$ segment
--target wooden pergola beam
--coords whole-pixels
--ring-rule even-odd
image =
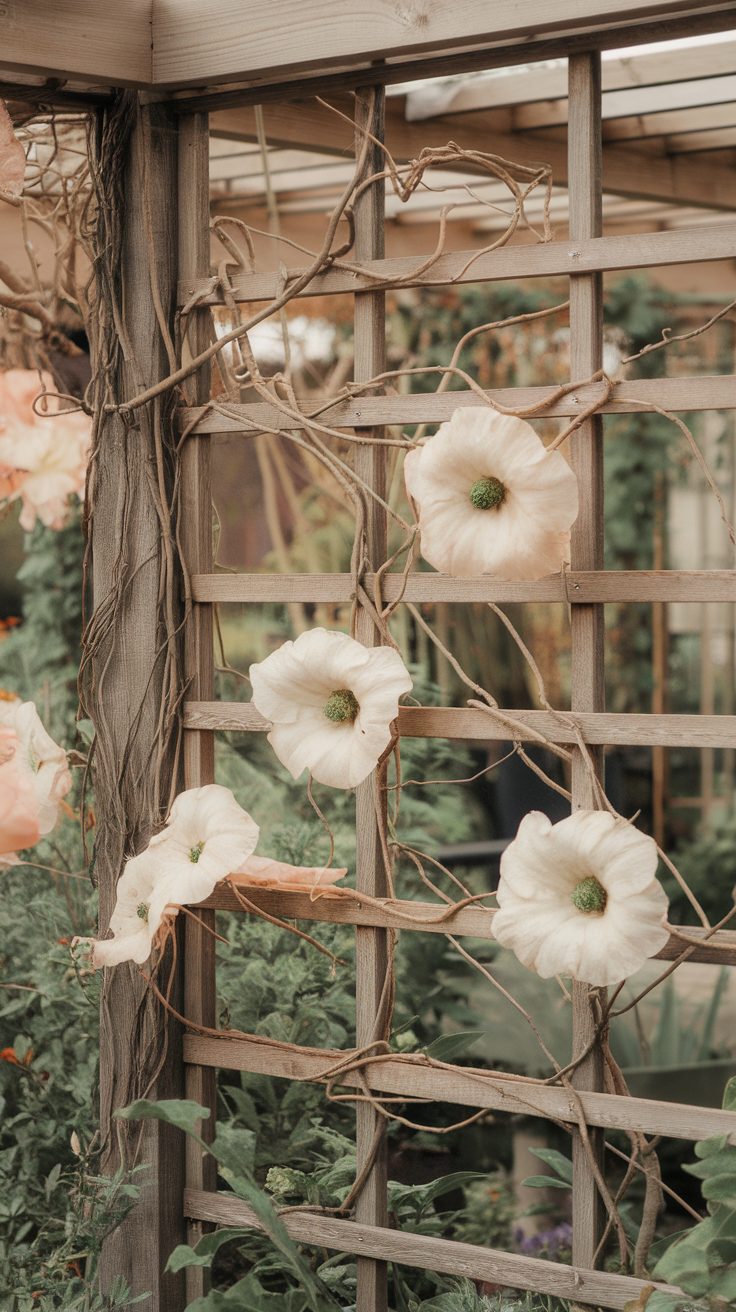
[[[643,88],[698,79],[710,79],[736,72],[736,40],[724,39],[718,42],[688,49],[680,49],[603,59],[602,65],[602,85],[604,93],[631,88]],[[445,115],[524,105],[539,101],[564,100],[567,94],[567,77],[566,60],[560,59],[558,66],[536,69],[531,77],[527,68],[505,72],[504,77],[480,75],[444,87],[442,111]],[[411,91],[407,98],[407,118],[412,121],[433,117],[439,88],[430,86]]]
[[[639,88],[611,91],[602,95],[602,118],[604,122],[619,119],[634,119],[643,115],[653,115],[731,103],[736,96],[736,73],[721,77],[704,78]],[[512,128],[516,131],[551,127],[565,124],[568,119],[568,102],[566,98],[516,106],[512,112]]]
[[[625,41],[652,20],[702,19],[703,15],[723,15],[723,29],[733,21],[733,6],[724,0],[668,0],[586,0],[558,0],[552,11],[546,0],[528,0],[522,7],[514,0],[498,0],[492,7],[482,0],[458,0],[453,6],[398,6],[391,0],[379,0],[359,12],[343,4],[304,4],[302,0],[282,0],[278,7],[268,3],[249,4],[246,22],[242,0],[219,0],[216,24],[199,0],[176,0],[154,15],[154,82],[160,86],[219,82],[272,72],[282,78],[291,72],[333,67],[347,68],[373,60],[402,56],[438,54],[465,48],[509,49],[509,62],[519,58],[521,45],[533,60],[536,41],[617,31]]]
[[[603,159],[604,186],[607,193],[711,208],[736,209],[736,178],[732,170],[711,167],[692,159],[672,159],[623,147],[605,145]],[[489,152],[526,164],[542,161],[551,166],[555,183],[565,184],[569,175],[566,143],[545,138],[530,139],[518,133],[489,132],[479,117],[470,115],[412,123],[405,120],[403,100],[397,98],[387,103],[387,143],[395,159],[402,162],[416,157],[425,146],[454,140],[467,149]],[[267,139],[270,146],[311,150],[348,159],[350,130],[343,120],[315,102],[266,105],[263,112]],[[244,141],[257,141],[255,109],[248,105],[211,114],[211,130],[214,135]],[[479,170],[469,162],[463,168],[476,177]],[[344,112],[348,105],[333,97],[333,103]]]

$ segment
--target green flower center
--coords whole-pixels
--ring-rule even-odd
[[[196,864],[199,860],[205,845],[204,841],[201,841],[191,848],[189,852],[189,859],[191,863]]]
[[[506,496],[506,488],[502,482],[494,477],[484,477],[475,481],[469,491],[469,499],[474,507],[481,510],[497,508],[502,504]]]
[[[571,901],[578,910],[586,914],[602,914],[605,910],[608,898],[607,892],[595,876],[588,876],[576,885],[571,895]]]
[[[324,708],[325,717],[335,723],[353,722],[359,713],[359,704],[353,692],[347,689],[338,689],[331,693]]]
[[[148,922],[149,904],[142,903],[137,906],[137,916],[146,923]]]

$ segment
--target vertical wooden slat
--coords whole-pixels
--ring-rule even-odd
[[[192,113],[179,120],[179,210],[178,243],[179,275],[183,278],[204,277],[209,273],[209,152],[208,115]],[[181,543],[187,574],[213,569],[210,469],[210,438],[190,439],[183,448],[181,471]],[[216,1015],[215,940],[210,930],[214,930],[215,913],[207,909],[186,917],[184,929],[184,1014],[199,1025],[214,1026]],[[211,605],[195,604],[187,615],[184,634],[184,661],[190,696],[214,696],[213,625]],[[185,788],[198,787],[214,781],[214,733],[202,730],[185,730],[183,750]],[[209,1124],[199,1127],[205,1139],[212,1138],[216,1109],[216,1072],[189,1064],[186,1069],[186,1097],[212,1109]],[[185,1151],[187,1188],[213,1190],[216,1186],[215,1162],[187,1137]],[[195,311],[188,335],[188,351],[195,352],[207,344],[209,311]],[[192,404],[204,404],[209,394],[209,371],[203,368],[188,384]],[[187,1270],[187,1301],[204,1294],[206,1275],[201,1268]],[[202,1223],[194,1221],[189,1224],[188,1243],[195,1244],[202,1234]]]
[[[389,962],[389,943],[387,931],[359,927],[356,931],[356,1035],[358,1047],[383,1037],[387,1016],[381,1013]],[[372,1168],[356,1204],[356,1221],[381,1226],[387,1225],[387,1161],[384,1123],[369,1104],[357,1104],[357,1171],[375,1154]],[[380,897],[388,894],[375,813],[375,779],[371,777],[357,789],[356,808],[357,841],[356,881],[359,891]],[[354,380],[365,381],[385,369],[385,298],[381,292],[356,294],[354,316]],[[355,206],[355,254],[359,261],[384,257],[384,186],[380,182],[363,191]],[[357,1312],[385,1312],[387,1305],[387,1264],[366,1258],[357,1258]],[[363,145],[362,129],[367,129],[379,140],[383,139],[384,111],[383,87],[359,90],[356,97],[356,153]],[[358,475],[381,493],[385,488],[385,448],[375,445],[359,448],[355,458]],[[386,557],[387,527],[384,512],[371,500],[365,529],[367,550],[374,568]],[[357,619],[357,638],[370,645],[378,638],[372,620],[364,611]],[[384,162],[378,146],[369,148],[364,171],[366,176],[382,168]]]
[[[571,56],[569,62],[568,172],[570,244],[601,235],[602,158],[600,53]],[[572,570],[600,570],[603,565],[603,459],[601,418],[596,416],[586,421],[573,438],[571,456],[579,482],[580,512],[572,534]],[[604,618],[602,605],[583,605],[572,608],[572,710],[601,712],[604,708]],[[602,365],[602,279],[600,273],[570,276],[571,378],[585,378]],[[573,1263],[591,1268],[602,1230],[602,1203],[580,1134],[573,1137]],[[586,985],[573,985],[573,1050],[576,1055],[586,1048],[594,1032],[594,1018]],[[572,790],[574,808],[588,808],[596,806],[594,789],[582,752],[573,751]],[[603,1071],[601,1051],[597,1046],[575,1072],[575,1084],[582,1089],[602,1089]],[[602,1132],[589,1131],[590,1143],[602,1170],[603,1163]],[[591,753],[596,769],[603,774],[602,748]]]

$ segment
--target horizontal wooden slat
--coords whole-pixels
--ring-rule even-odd
[[[427,261],[421,255],[392,257],[362,263],[370,277],[347,270],[335,268],[313,279],[301,294],[312,296],[376,289],[400,278],[405,286],[435,286],[532,277],[557,276],[586,272],[645,268],[733,258],[736,251],[736,223],[716,228],[699,228],[674,231],[601,237],[584,240],[509,246],[481,254],[476,251],[447,252],[424,273],[416,273]],[[281,294],[283,287],[281,272],[234,276],[232,283],[236,301],[269,301]],[[210,284],[185,279],[179,286],[179,303],[184,304],[197,292],[205,292]],[[203,297],[206,304],[224,304],[222,293],[218,289]],[[287,276],[294,281],[304,269],[290,269]]]
[[[564,602],[586,604],[593,602],[736,602],[736,570],[712,570],[708,571],[578,571],[529,582],[508,582],[490,577],[459,578],[426,572],[413,572],[406,581],[398,574],[385,575],[382,582],[382,594],[386,602],[395,601],[400,595],[407,601],[415,603],[457,603]],[[348,603],[354,595],[354,582],[351,574],[222,574],[195,574],[191,581],[193,598],[199,603],[278,603],[307,602]],[[363,579],[363,587],[372,595],[375,577],[370,574]]]
[[[492,925],[494,909],[478,906],[465,907],[440,920],[446,909],[442,904],[397,900],[378,905],[359,904],[344,893],[311,897],[309,893],[252,887],[245,890],[248,900],[269,914],[287,919],[388,928],[413,932],[448,933],[491,941],[493,937]],[[736,932],[718,931],[709,942],[705,941],[706,931],[700,928],[687,928],[690,936],[704,940],[703,945],[695,949],[688,961],[724,965],[736,965]],[[209,909],[237,912],[243,911],[242,904],[226,884],[220,884],[202,905]],[[688,945],[676,937],[672,936],[656,957],[661,960],[676,960]]]
[[[524,1077],[470,1067],[447,1069],[432,1064],[423,1054],[406,1054],[362,1067],[359,1074],[347,1072],[340,1076],[340,1083],[346,1087],[357,1087],[364,1078],[372,1090],[394,1095],[530,1115],[572,1124],[576,1120],[575,1104],[565,1087],[546,1084]],[[692,1105],[601,1093],[580,1091],[579,1096],[587,1124],[612,1129],[630,1130],[689,1140],[696,1140],[721,1134],[736,1133],[736,1113]],[[320,1082],[332,1067],[350,1057],[352,1052],[306,1048],[281,1048],[265,1039],[213,1038],[190,1034],[184,1036],[184,1061],[190,1063],[268,1075],[272,1077]]]
[[[337,428],[366,428],[378,426],[445,422],[459,408],[485,406],[483,398],[473,391],[446,391],[400,395],[367,395],[337,402],[319,412],[318,422]],[[599,407],[602,414],[641,413],[645,405],[652,404],[673,411],[736,409],[736,375],[663,378],[625,381],[616,385],[610,399]],[[226,403],[226,414],[206,409],[181,407],[176,413],[180,431],[194,423],[193,432],[200,435],[259,431],[260,427],[288,431],[301,425],[269,402],[243,404]],[[553,395],[553,387],[530,387],[490,390],[485,393],[489,400],[503,407],[520,410],[538,406],[537,418],[575,417],[605,393],[601,384],[587,384],[548,405],[545,400]],[[312,398],[305,408],[306,415],[320,407],[319,398]]]
[[[360,1256],[379,1258],[393,1263],[520,1289],[537,1290],[561,1298],[570,1298],[579,1303],[617,1309],[637,1299],[646,1282],[630,1277],[598,1271],[574,1268],[563,1264],[431,1236],[372,1226],[315,1213],[290,1210],[280,1216],[291,1238],[299,1242]],[[185,1216],[225,1226],[247,1226],[261,1231],[264,1225],[249,1205],[232,1194],[219,1194],[187,1189],[184,1195]],[[657,1290],[675,1292],[672,1286],[656,1285]]]
[[[481,741],[532,741],[540,735],[560,744],[574,744],[578,739],[571,725],[573,713],[565,712],[566,724],[551,712],[532,710],[500,710],[497,714],[464,707],[400,707],[399,730],[404,737]],[[592,713],[575,713],[574,720],[586,743],[593,745],[690,747],[736,747],[736,715],[671,715]],[[270,726],[251,703],[189,701],[184,708],[184,727],[188,729],[207,729],[223,731],[265,731]]]

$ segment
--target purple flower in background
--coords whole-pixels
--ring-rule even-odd
[[[529,1256],[539,1256],[543,1254],[549,1257],[558,1257],[566,1253],[571,1248],[572,1240],[572,1227],[569,1222],[563,1221],[548,1230],[527,1236],[519,1226],[514,1232],[514,1241],[519,1252]]]

